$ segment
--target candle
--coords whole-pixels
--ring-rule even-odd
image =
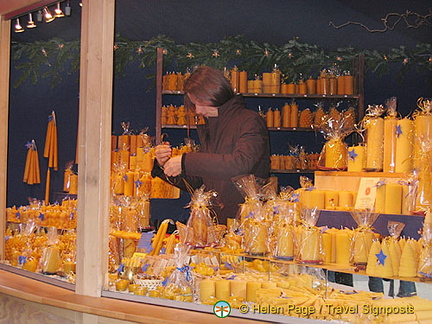
[[[324,260],[327,264],[328,263],[332,262],[332,236],[330,233],[326,232],[322,235],[323,244]]]
[[[272,73],[266,72],[262,74],[263,92],[266,93],[271,93],[272,87]]]
[[[254,79],[254,87],[255,91],[253,92],[258,93],[262,93],[262,81],[260,79],[256,79],[255,81]]]
[[[296,94],[296,84],[292,83],[289,83],[287,86],[287,94]]]
[[[337,77],[337,92],[340,96],[341,95],[345,94],[345,76],[343,75],[341,75]]]
[[[368,260],[369,251],[372,245],[373,240],[374,236],[373,232],[369,231],[358,231],[354,233],[353,244],[351,254],[354,265],[362,264],[366,264]]]
[[[117,136],[113,135],[111,135],[111,151],[113,151],[117,149]]]
[[[284,103],[286,104],[282,107],[282,127],[290,127],[290,112],[291,108],[289,104],[288,103]]]
[[[72,170],[68,168],[69,169],[65,169],[64,173],[63,190],[63,191],[68,192],[70,187],[70,178],[73,173],[73,171]]]
[[[347,167],[347,147],[345,143],[339,138],[332,138],[325,143],[325,167],[335,169],[342,169]]]
[[[294,243],[293,230],[292,226],[284,224],[276,226],[276,231],[277,236],[276,245],[276,256],[284,258],[291,259],[294,257]]]
[[[301,79],[298,83],[298,94],[302,94],[303,95],[307,94],[307,87],[306,83],[302,80]]]
[[[410,187],[407,185],[403,185],[402,188],[402,212],[400,212],[404,215],[409,215],[412,209],[412,199],[416,199],[410,196]]]
[[[396,138],[396,145],[395,168],[395,172],[410,172],[412,169],[412,159],[411,157],[413,149],[413,121],[407,118],[405,118],[397,121]]]
[[[385,192],[386,190],[385,197],[385,213],[388,214],[401,214],[402,212],[402,185],[400,185],[396,183],[388,183],[385,187]]]
[[[366,157],[366,168],[372,170],[381,171],[383,167],[383,148],[384,126],[384,120],[381,118],[374,118],[367,121],[366,130],[366,148],[367,152]]]
[[[77,194],[78,188],[78,175],[74,174],[71,174],[70,177],[70,181],[69,194]]]
[[[358,146],[353,146],[348,148],[347,168],[348,172],[362,172],[364,168],[365,164],[365,147],[361,145],[356,145]]]
[[[230,296],[230,282],[229,280],[219,279],[221,280],[216,280],[215,285],[215,294],[217,299],[220,300],[225,300],[226,302]]]
[[[383,172],[395,172],[396,145],[396,128],[398,121],[396,118],[390,117],[386,117],[384,120],[384,134],[383,157]]]
[[[375,208],[375,212],[380,213],[385,213],[386,192],[386,184],[382,184],[384,185],[377,186],[376,193]]]
[[[203,302],[211,298],[211,297],[215,297],[216,293],[216,288],[215,281],[210,279],[203,279],[200,283],[200,298],[201,302]]]
[[[250,93],[254,93],[255,91],[255,87],[254,89],[255,84],[254,80],[248,80],[247,83],[247,92]]]
[[[352,192],[350,191],[339,191],[339,206],[344,210],[348,210],[354,206],[354,197]]]
[[[245,71],[240,71],[239,74],[240,81],[239,84],[239,92],[242,93],[248,92],[248,85],[247,72]]]
[[[353,95],[354,93],[354,81],[353,76],[348,74],[349,75],[345,75],[344,82],[344,86],[346,96],[347,95]]]
[[[136,154],[137,144],[137,135],[130,135],[130,147],[129,151],[131,155],[134,154]]]
[[[126,169],[130,168],[129,167],[129,158],[130,154],[128,150],[121,150],[120,153],[120,162],[122,166]]]
[[[267,127],[271,128],[271,127],[275,126],[273,124],[274,121],[273,112],[271,108],[269,108],[266,114],[266,121]]]
[[[247,281],[243,280],[230,280],[230,287],[231,295],[237,297],[243,298],[246,299],[247,295]]]
[[[339,205],[339,193],[338,191],[326,190],[325,193],[325,209],[335,210]]]
[[[247,283],[246,300],[253,303],[257,302],[256,295],[257,290],[261,288],[261,282],[248,281]]]
[[[127,196],[133,196],[134,190],[134,172],[130,171],[126,172],[123,178],[124,184],[124,195]]]
[[[288,84],[284,83],[282,83],[281,86],[281,93],[284,94],[289,94]]]
[[[143,158],[142,162],[139,165],[141,170],[147,172],[151,172],[153,165],[153,157],[151,151],[149,151],[144,153],[142,158]],[[148,151],[148,148],[147,149]]]
[[[280,110],[276,108],[273,113],[273,127],[281,127],[281,115]]]
[[[51,274],[55,274],[59,270],[60,262],[61,262],[60,257],[60,251],[58,247],[56,246],[50,246],[45,249],[45,250],[42,257],[42,272],[44,273]]]
[[[230,79],[231,85],[232,88],[235,93],[239,92],[240,80],[240,75],[237,67],[235,66],[231,71]]]
[[[320,229],[315,227],[310,227],[312,228],[307,228],[303,231],[301,243],[300,250],[301,261],[306,262],[310,262],[319,263],[323,261],[321,253],[322,245],[322,238],[321,234]]]
[[[291,116],[290,122],[290,126],[293,127],[298,127],[298,105],[294,102],[293,102],[290,107],[291,107],[290,117]]]
[[[130,146],[130,136],[128,135],[120,135],[118,138],[118,148],[121,150],[128,150]]]
[[[275,288],[277,287],[277,283],[275,282],[268,281],[266,282],[262,282],[262,286],[260,286],[264,289],[268,289]]]
[[[311,77],[306,80],[307,94],[316,94],[317,90],[316,89],[316,80]]]
[[[267,253],[267,245],[268,237],[267,228],[265,224],[259,222],[254,220],[251,225],[251,243],[248,252],[255,255],[263,255]]]
[[[414,168],[418,169],[422,164],[426,162],[425,160],[426,156],[425,154],[423,145],[427,140],[432,138],[432,115],[417,115],[414,121],[415,132],[414,137],[414,156],[415,160]]]
[[[316,207],[319,209],[325,209],[325,193],[323,190],[319,190],[315,189],[311,191],[310,190],[311,196],[311,208]]]
[[[336,263],[341,264],[349,264],[350,262],[350,256],[351,252],[350,245],[350,237],[348,233],[344,230],[341,230],[336,233],[335,241],[336,253],[336,257],[335,259]]]

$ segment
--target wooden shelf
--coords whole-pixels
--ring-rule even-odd
[[[291,174],[296,174],[309,173],[313,173],[317,171],[315,170],[311,170],[307,169],[303,170],[299,169],[290,170],[282,169],[271,169],[270,172],[271,173]]]

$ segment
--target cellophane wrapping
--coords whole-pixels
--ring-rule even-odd
[[[240,229],[243,235],[243,247],[246,253],[249,253],[255,255],[264,255],[268,253],[269,249],[269,235],[268,231],[269,223],[266,219],[267,217],[266,209],[261,199],[262,195],[260,192],[263,183],[261,179],[257,179],[254,175],[248,175],[234,180],[234,183],[245,198],[245,202],[240,205],[239,217],[240,221]]]
[[[369,105],[366,110],[366,114],[361,123],[364,130],[366,134],[366,164],[365,168],[369,171],[382,171],[383,167],[383,162],[384,154],[383,150],[384,140],[384,119],[381,117],[385,110],[384,105]]]
[[[206,247],[218,244],[215,229],[215,223],[212,211],[213,200],[217,197],[217,193],[214,191],[205,191],[205,186],[202,186],[193,193],[191,201],[187,206],[191,208],[191,213],[187,223],[186,234],[184,243],[196,247]]]
[[[166,280],[163,287],[161,295],[162,298],[179,301],[193,302],[193,279],[189,265],[189,252],[191,247],[185,244],[179,243],[174,249],[174,259],[176,267]]]
[[[355,265],[366,265],[367,263],[369,252],[375,237],[372,226],[376,220],[379,215],[378,213],[374,213],[372,209],[355,209],[349,212],[357,224],[357,228],[354,229],[353,234],[351,240],[351,251],[350,262]]]
[[[339,115],[338,119],[330,115],[323,117],[320,127],[320,131],[323,135],[326,141],[318,159],[318,167],[322,169],[341,170],[345,170],[347,167],[347,160],[348,150],[347,145],[344,141],[345,137],[349,135],[354,130],[348,120],[345,115]]]
[[[295,239],[298,246],[298,252],[296,258],[297,261],[301,263],[318,264],[322,264],[324,260],[324,253],[322,239],[322,232],[321,228],[317,227],[316,224],[319,217],[320,211],[316,208],[302,208],[302,216],[301,225],[296,227]]]
[[[425,213],[426,214],[421,240],[421,248],[419,262],[419,275],[423,277],[432,278],[432,213],[430,209]]]

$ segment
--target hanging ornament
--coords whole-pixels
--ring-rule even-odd
[[[164,48],[162,52],[164,55],[167,55],[168,52],[167,49]]]
[[[293,55],[291,52],[288,54],[288,58],[291,59],[292,59]]]
[[[213,50],[213,52],[212,56],[216,58],[220,57],[220,55],[218,51],[219,50],[214,49],[216,50]]]
[[[191,52],[187,52],[189,53],[185,56],[190,59],[194,58],[194,56]]]

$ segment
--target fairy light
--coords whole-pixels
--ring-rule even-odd
[[[57,6],[54,11],[55,13],[54,17],[56,18],[60,18],[65,16],[61,8],[61,5],[59,1],[57,4]]]
[[[15,26],[14,26],[16,34],[17,33],[19,33],[24,31],[23,27],[21,26],[19,18],[17,18]]]
[[[28,22],[26,27],[29,28],[33,28],[37,27],[34,21],[33,20],[32,13],[29,13],[29,17]]]
[[[48,7],[45,6],[43,9],[44,16],[45,20],[47,23],[52,22],[55,18],[52,14],[48,8]]]

